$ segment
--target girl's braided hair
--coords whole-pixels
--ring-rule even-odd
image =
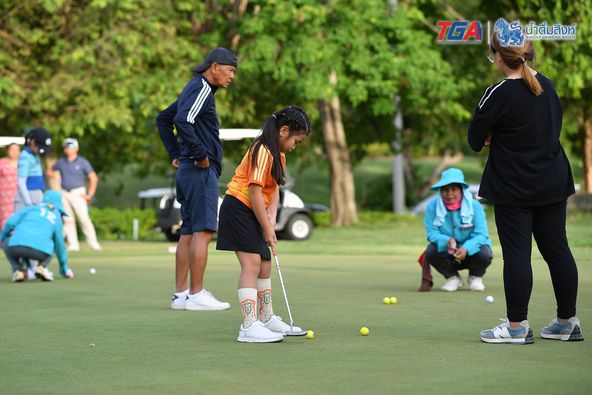
[[[308,136],[312,133],[310,121],[307,114],[302,108],[295,106],[289,106],[276,112],[267,118],[262,128],[262,132],[252,144],[249,150],[249,154],[251,158],[251,165],[255,167],[258,153],[262,145],[266,147],[271,153],[273,158],[272,169],[272,175],[278,185],[283,185],[285,181],[284,171],[281,165],[279,139],[279,132],[282,126],[287,126],[289,131],[289,135],[304,133]]]

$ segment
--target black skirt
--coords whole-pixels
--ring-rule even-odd
[[[238,199],[231,195],[226,195],[223,200],[219,214],[217,241],[217,250],[236,251],[259,254],[263,260],[271,260],[271,254],[268,246],[263,237],[263,233],[260,225],[253,211]]]

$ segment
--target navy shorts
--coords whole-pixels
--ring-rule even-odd
[[[259,254],[263,260],[271,260],[271,254],[268,246],[263,237],[263,233],[260,225],[253,211],[238,199],[231,195],[226,195],[220,208],[219,229],[217,237],[217,250],[238,251]]]
[[[180,213],[182,221],[181,231],[181,235],[188,235],[202,231],[210,231],[215,232],[217,228],[218,186],[218,181],[217,174],[213,168],[199,169],[191,162],[182,162],[176,174],[176,197],[181,206]]]

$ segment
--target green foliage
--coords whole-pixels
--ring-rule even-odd
[[[126,209],[122,210],[109,208],[92,208],[89,213],[94,225],[99,240],[132,240],[133,236],[133,220],[137,218],[139,223],[138,234],[140,240],[153,240],[156,238],[161,238],[162,234],[158,234],[153,230],[156,226],[156,216],[154,210],[147,209],[143,210],[137,209]]]
[[[440,49],[433,45],[433,35],[424,29],[419,18],[421,14],[415,6],[403,3],[395,10],[388,1],[374,0],[321,3],[311,0],[296,2],[264,2],[253,19],[245,18],[241,27],[241,51],[247,55],[242,59],[241,69],[246,72],[269,77],[295,100],[309,108],[315,105],[317,100],[339,95],[343,106],[343,115],[347,138],[356,161],[363,157],[369,142],[390,142],[395,138],[392,122],[394,96],[400,93],[411,136],[410,143],[416,143],[429,134],[436,134],[432,141],[453,139],[458,146],[464,138],[460,124],[468,119],[470,113],[457,102],[466,89],[466,84],[450,78],[451,67],[442,57]],[[260,99],[272,102],[283,96],[272,87],[266,87]],[[338,73],[338,84],[334,87],[328,84],[328,76],[333,69]],[[446,127],[455,124],[454,133],[448,133]]]
[[[464,150],[466,123],[485,86],[501,78],[486,60],[487,46],[436,45],[433,26],[437,20],[465,19],[494,20],[499,17],[578,24],[577,41],[537,43],[541,71],[553,79],[565,105],[564,130],[574,152],[581,153],[581,128],[577,118],[592,112],[592,40],[590,32],[591,0],[544,3],[523,0],[496,2],[477,0],[399,2],[395,10],[388,0],[329,1],[303,0],[293,2],[256,0],[243,2],[224,0],[204,2],[197,0],[162,1],[104,0],[25,0],[17,2],[0,1],[0,126],[3,134],[22,135],[26,127],[44,126],[54,133],[56,143],[66,136],[82,137],[81,153],[89,159],[99,173],[117,172],[125,164],[136,162],[139,175],[170,172],[167,156],[155,130],[154,119],[160,110],[172,102],[192,75],[190,67],[202,61],[209,48],[226,45],[238,53],[240,61],[236,79],[230,89],[217,92],[217,108],[223,127],[259,127],[268,114],[286,104],[302,104],[310,114],[316,131],[310,144],[294,154],[317,160],[305,151],[323,145],[316,102],[339,94],[347,137],[355,162],[364,157],[371,142],[391,142],[394,138],[393,115],[395,94],[400,96],[404,119],[403,145],[406,155],[440,155],[446,150]],[[244,152],[245,144],[230,144],[225,151],[235,160]],[[337,71],[338,83],[335,87],[326,82],[331,69]]]
[[[142,169],[145,174],[157,164],[167,164],[167,158],[154,127],[154,118],[158,112],[173,101],[191,75],[190,67],[200,61],[212,45],[220,43],[224,30],[212,31],[207,18],[206,6],[202,1],[166,2],[151,0],[140,2],[128,0],[116,1],[107,0],[84,2],[48,0],[42,2],[25,0],[11,8],[5,1],[0,9],[2,23],[0,53],[0,128],[15,135],[22,134],[24,128],[41,125],[53,132],[56,142],[67,136],[83,137],[82,152],[100,172],[116,171],[125,163],[143,163]],[[223,105],[220,112],[228,113]]]
[[[325,228],[331,226],[331,216],[330,212],[312,212],[311,215],[313,222],[314,226],[317,227],[321,227]]]
[[[360,221],[356,226],[363,227],[369,226],[390,224],[394,223],[409,224],[417,222],[417,216],[412,214],[395,214],[390,211],[376,209],[378,210],[364,210],[358,212]],[[330,213],[326,212],[316,212],[312,214],[314,226],[318,228],[324,228],[331,227]]]

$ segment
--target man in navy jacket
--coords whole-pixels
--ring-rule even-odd
[[[208,244],[217,228],[218,180],[220,175],[223,151],[219,136],[220,123],[217,116],[214,94],[219,87],[226,88],[231,84],[238,64],[236,55],[226,48],[215,48],[208,53],[206,61],[194,69],[196,73],[183,90],[176,101],[160,113],[156,120],[159,133],[173,166],[178,168],[176,179],[176,197],[181,205],[180,211],[182,220],[181,235],[176,252],[176,291],[172,297],[171,308],[181,310],[224,310],[230,307],[229,303],[219,301],[203,287],[203,279],[207,261]],[[187,276],[191,285],[187,288]],[[173,131],[173,125],[177,131],[177,136]]]

